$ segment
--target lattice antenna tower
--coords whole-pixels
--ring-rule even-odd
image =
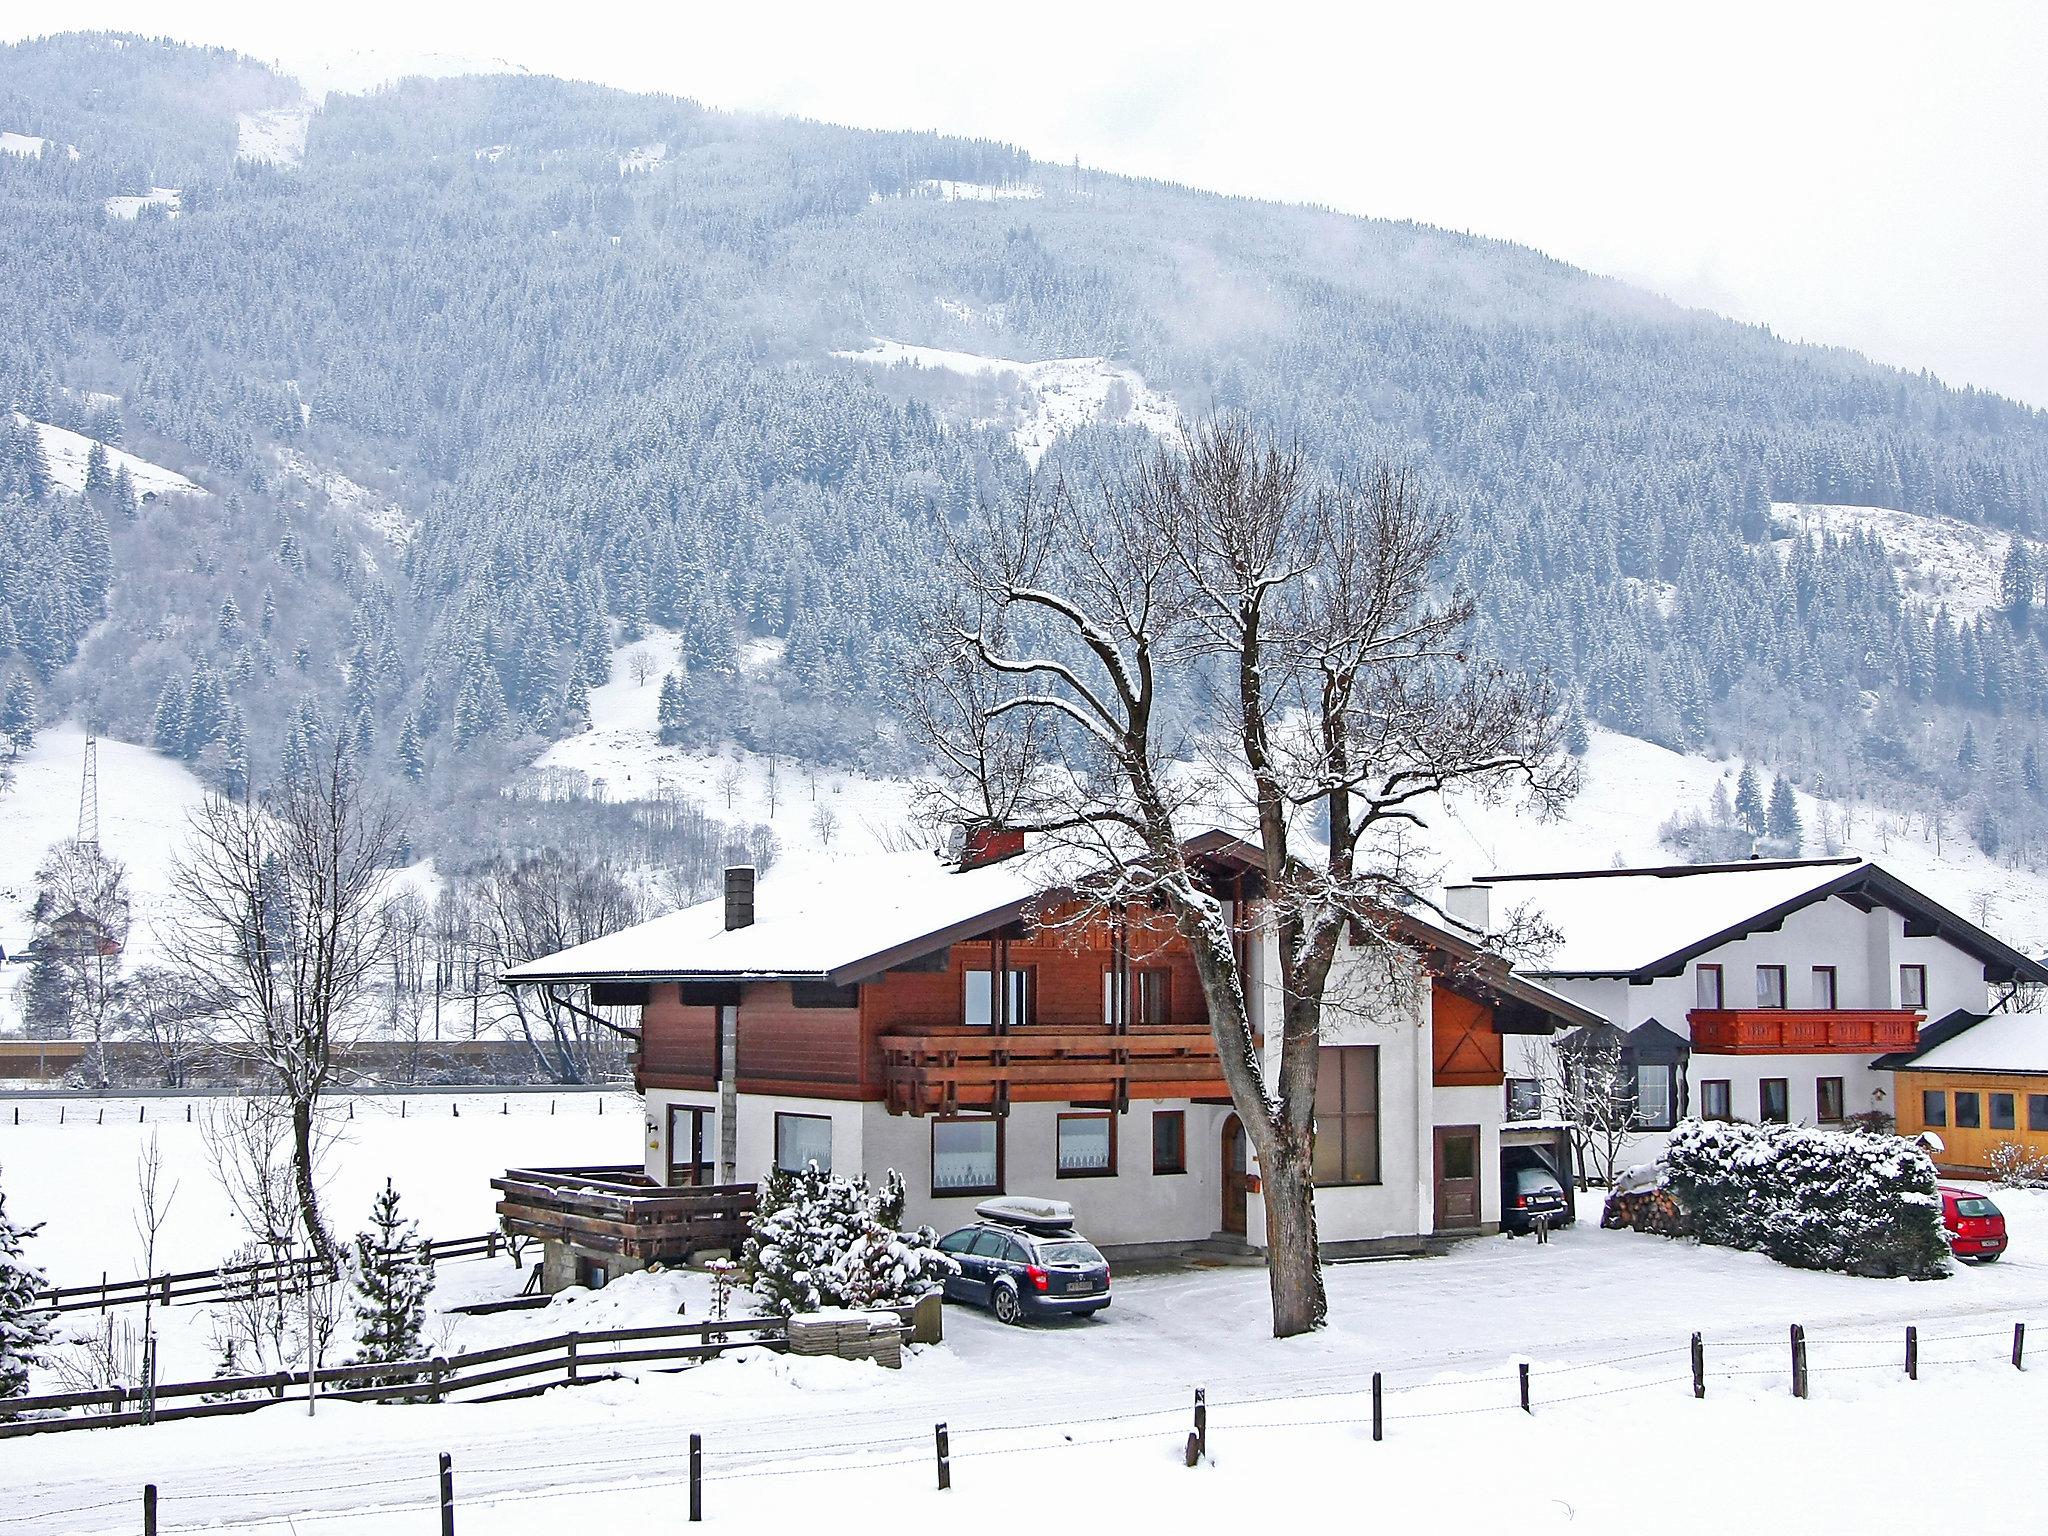
[[[78,822],[77,840],[81,845],[96,849],[99,841],[99,809],[98,805],[96,736],[88,735],[85,744]]]

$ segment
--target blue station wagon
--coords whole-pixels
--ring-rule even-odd
[[[1061,1202],[990,1202],[976,1209],[982,1220],[948,1233],[937,1246],[959,1263],[959,1272],[943,1282],[947,1300],[987,1308],[1003,1323],[1018,1323],[1027,1318],[1058,1315],[1089,1316],[1099,1312],[1111,1302],[1109,1264],[1097,1248],[1073,1232],[1071,1211]]]

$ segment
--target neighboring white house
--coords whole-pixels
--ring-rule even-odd
[[[1453,911],[1525,909],[1555,930],[1560,941],[1527,973],[1610,1021],[1634,1072],[1641,1141],[1631,1155],[1653,1153],[1676,1120],[1691,1117],[1829,1126],[1865,1112],[1893,1113],[1891,1074],[1872,1065],[1881,1053],[1913,1049],[1921,1023],[1961,1010],[1980,1014],[1998,1005],[2018,982],[2048,982],[2048,969],[1935,902],[1874,862],[1852,857],[1489,876],[1452,893]]]
[[[814,1159],[835,1172],[906,1178],[908,1220],[950,1227],[995,1193],[1068,1199],[1096,1242],[1128,1252],[1210,1242],[1264,1245],[1257,1170],[1223,1082],[1191,953],[1164,915],[1138,907],[1110,916],[1085,914],[1053,867],[996,833],[950,863],[923,852],[842,858],[763,876],[729,870],[726,896],[509,970],[508,985],[588,989],[593,1003],[640,1010],[635,1076],[648,1112],[637,1159],[660,1186],[741,1186]],[[1488,1230],[1499,1223],[1506,1042],[1519,1034],[1593,1025],[1597,1015],[1515,973],[1470,932],[1393,915],[1400,961],[1373,976],[1348,953],[1327,1014],[1317,1131],[1320,1235],[1333,1253],[1415,1244],[1437,1233]],[[1256,1017],[1269,1014],[1273,950],[1262,920],[1257,864],[1243,844],[1218,834],[1190,846],[1239,935]],[[1505,1138],[1555,1153],[1556,1132],[1511,1127]]]

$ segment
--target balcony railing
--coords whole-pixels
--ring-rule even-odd
[[[1712,1054],[1859,1054],[1912,1048],[1916,1043],[1922,1012],[1906,1009],[1817,1009],[1755,1008],[1751,1009],[1693,1009],[1688,1016],[1694,1052]]]
[[[663,1186],[632,1166],[512,1169],[490,1183],[501,1195],[497,1208],[503,1229],[518,1236],[561,1241],[587,1252],[617,1254],[649,1262],[676,1262],[707,1249],[738,1249],[757,1196],[755,1185]]]
[[[883,1035],[879,1040],[885,1096],[891,1113],[946,1114],[965,1109],[1005,1110],[1011,1101],[1105,1100],[1121,1106],[1131,1098],[1192,1098],[1228,1096],[1211,1033],[1206,1026],[1151,1025],[1115,1034],[1105,1027],[1034,1026],[999,1035],[979,1030]]]

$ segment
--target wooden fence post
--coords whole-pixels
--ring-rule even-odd
[[[438,1457],[440,1522],[441,1536],[455,1536],[455,1513],[451,1455],[443,1451]]]
[[[2023,1361],[2025,1336],[2025,1323],[2021,1322],[2014,1325],[2011,1362],[2015,1369],[2024,1369]]]
[[[436,1403],[444,1401],[445,1379],[448,1366],[445,1357],[437,1356],[432,1359],[430,1367],[431,1381],[431,1400]]]
[[[1530,1366],[1528,1362],[1519,1362],[1518,1367],[1520,1406],[1525,1413],[1532,1413],[1530,1398]]]
[[[702,1445],[701,1434],[692,1433],[689,1438],[689,1521],[694,1523],[702,1521]]]
[[[1207,1422],[1205,1389],[1196,1387],[1194,1399],[1194,1426],[1187,1439],[1185,1450],[1185,1465],[1191,1468],[1196,1467],[1206,1453],[1206,1426]]]
[[[951,1488],[949,1436],[946,1423],[942,1421],[935,1425],[935,1435],[937,1466],[937,1485],[940,1492]]]
[[[1908,1324],[1906,1331],[1905,1369],[1909,1380],[1918,1381],[1919,1347],[1917,1327]]]
[[[578,1382],[578,1348],[577,1333],[571,1332],[566,1337],[566,1369],[568,1382],[573,1384]]]
[[[1372,1437],[1375,1442],[1380,1442],[1383,1438],[1382,1373],[1375,1371],[1371,1378]]]
[[[1806,1344],[1803,1326],[1795,1323],[1790,1328],[1792,1383],[1793,1396],[1802,1399],[1807,1398],[1807,1377]]]
[[[158,1528],[158,1490],[154,1482],[143,1486],[143,1536],[157,1536]]]
[[[1703,1336],[1696,1330],[1690,1337],[1690,1353],[1693,1395],[1697,1400],[1705,1397],[1704,1355]]]

